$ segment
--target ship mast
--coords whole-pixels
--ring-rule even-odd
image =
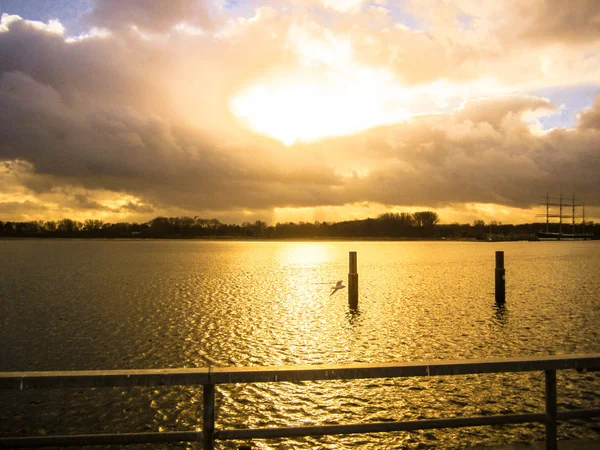
[[[536,217],[541,217],[545,216],[546,223],[545,227],[546,233],[555,234],[557,239],[575,237],[577,234],[577,207],[582,207],[582,234],[585,234],[585,208],[583,203],[577,203],[575,195],[573,193],[571,205],[569,204],[568,197],[563,197],[562,192],[560,193],[559,197],[550,197],[548,191],[545,197],[542,197],[545,201],[539,204],[545,206],[545,214],[537,214]],[[558,233],[550,233],[550,218],[558,219]],[[567,219],[572,218],[571,222],[572,234],[565,230],[567,234],[563,236],[563,219],[565,227],[568,224]],[[569,214],[565,208],[568,207],[572,208]],[[552,208],[556,208],[552,212]]]
[[[572,234],[574,235],[576,234],[575,225],[575,197],[573,193],[572,202]]]
[[[546,232],[549,232],[549,194],[547,191],[546,202]]]
[[[562,217],[563,219],[562,213],[563,209],[562,198],[562,191],[559,196],[559,236],[562,235]]]

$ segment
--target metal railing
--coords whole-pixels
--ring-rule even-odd
[[[0,448],[101,445],[121,445],[145,443],[187,442],[200,441],[206,450],[213,449],[215,440],[237,440],[386,432],[528,423],[535,422],[544,424],[546,428],[546,449],[556,449],[557,421],[600,416],[600,408],[557,411],[556,371],[570,369],[583,371],[600,369],[600,354],[575,355],[473,360],[442,361],[403,363],[263,367],[92,371],[43,372],[0,372],[0,389],[19,390],[45,388],[77,388],[203,385],[203,431],[189,431],[21,437],[0,437]],[[425,420],[278,428],[234,429],[215,429],[215,387],[222,384],[269,382],[297,382],[304,381],[445,376],[479,374],[527,372],[542,370],[545,374],[545,411],[536,413]]]

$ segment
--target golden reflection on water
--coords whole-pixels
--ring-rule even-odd
[[[321,243],[301,243],[291,243],[291,245],[281,248],[278,256],[278,260],[282,266],[293,265],[298,265],[304,267],[309,266],[313,266],[325,263],[331,261],[333,256],[329,250],[330,247]]]
[[[13,241],[0,243],[9,265],[2,272],[3,319],[14,326],[0,328],[4,348],[25,349],[0,360],[5,370],[126,369],[168,367],[234,366],[400,362],[598,351],[598,339],[600,251],[596,243],[561,245],[541,243],[504,243],[500,248],[483,243],[383,242],[105,242]],[[543,408],[543,380],[540,374],[501,376],[331,382],[231,385],[218,389],[218,425],[224,429],[251,426],[290,426],[416,419],[533,412]],[[198,428],[200,394],[196,388],[154,389],[146,396],[92,392],[102,417],[83,420],[76,412],[61,414],[65,434],[73,426],[83,428],[93,419],[103,427],[122,423],[144,425],[153,421],[161,431],[175,427]],[[469,446],[536,438],[538,431],[514,426],[492,431],[487,429],[287,440],[293,448],[353,447],[370,448],[442,448],[446,439]],[[568,407],[598,403],[598,377],[565,374],[560,400]],[[346,289],[331,295],[331,285],[348,277],[348,251],[358,251],[359,310],[349,310]],[[507,303],[501,306],[493,304],[494,252],[499,248],[507,251]],[[12,418],[24,408],[44,408],[25,401],[4,401]],[[593,428],[565,429],[575,437],[596,437]],[[76,392],[65,411],[78,411],[80,393]],[[36,421],[29,422],[22,429],[35,433]],[[267,448],[279,448],[280,441],[265,444]]]
[[[270,299],[272,309],[271,322],[268,328],[271,335],[264,338],[265,342],[271,341],[288,356],[281,362],[285,364],[295,364],[308,363],[315,364],[331,362],[331,357],[323,357],[328,353],[328,349],[340,347],[340,339],[344,340],[348,337],[341,334],[337,323],[339,316],[339,309],[347,304],[345,289],[331,296],[331,287],[340,279],[345,279],[347,271],[347,256],[340,258],[340,249],[330,243],[296,242],[275,245],[269,272],[262,280],[255,280],[266,285],[276,279],[281,285]],[[260,291],[262,287],[257,285],[256,290]]]
[[[508,308],[503,304],[493,304],[493,315],[492,322],[497,325],[501,327],[508,325],[508,319],[509,315]]]

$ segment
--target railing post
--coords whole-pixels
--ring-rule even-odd
[[[557,393],[556,374],[556,370],[545,370],[545,388],[546,412],[549,421],[546,424],[546,450],[557,450]]]
[[[214,450],[214,439],[215,419],[214,410],[215,388],[215,384],[205,384],[203,387],[203,435],[204,439],[203,446],[204,450]]]

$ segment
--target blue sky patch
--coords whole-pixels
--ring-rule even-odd
[[[39,21],[45,23],[53,19],[59,19],[62,24],[66,29],[66,35],[71,36],[79,35],[87,30],[81,26],[80,19],[81,16],[92,9],[93,4],[92,0],[37,0],[33,1],[27,0],[0,0],[0,14],[5,13],[13,15],[18,15],[23,18],[28,20]]]
[[[595,97],[600,93],[600,84],[595,85],[559,86],[541,89],[533,92],[530,94],[540,97],[548,98],[551,102],[559,108],[564,105],[562,109],[557,111],[552,115],[540,118],[540,122],[544,129],[559,128],[567,128],[574,127],[577,123],[577,114],[589,108],[593,105]]]

